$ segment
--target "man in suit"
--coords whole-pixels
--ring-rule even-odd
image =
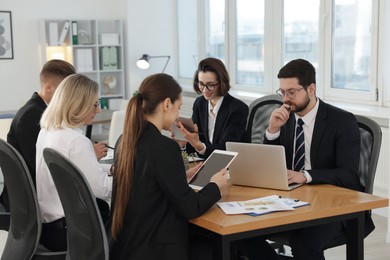
[[[14,118],[7,136],[7,142],[11,144],[23,156],[35,183],[35,145],[40,129],[39,123],[42,115],[47,106],[50,102],[57,87],[63,79],[69,75],[76,73],[75,68],[68,62],[61,60],[54,59],[47,62],[43,67],[40,73],[40,80],[41,86],[38,92],[34,92],[31,98],[19,109]]]
[[[75,68],[68,62],[61,60],[54,59],[47,62],[43,67],[40,73],[40,80],[41,86],[39,91],[33,93],[32,97],[28,100],[24,106],[19,109],[14,118],[7,136],[7,142],[9,143],[22,155],[31,174],[32,179],[35,185],[35,159],[36,151],[35,146],[40,129],[39,121],[42,115],[53,95],[57,87],[63,79],[69,75],[76,73]],[[0,200],[9,211],[8,193],[5,186],[3,192],[0,197]]]
[[[315,67],[307,61],[300,58],[289,62],[279,72],[278,77],[280,81],[280,86],[278,93],[283,99],[283,105],[272,112],[266,133],[264,143],[268,144],[283,145],[285,149],[289,183],[326,184],[330,184],[359,191],[363,190],[358,177],[360,146],[360,134],[356,119],[353,114],[330,105],[316,97]],[[289,232],[289,240],[292,250],[295,259],[324,259],[324,251],[329,243],[337,236],[345,233],[345,226],[343,222],[337,222]],[[295,144],[300,142],[296,134],[299,128],[298,123],[301,119],[303,123],[303,136],[304,141],[301,148],[295,148]],[[375,228],[368,213],[366,219],[365,234],[369,233]],[[295,169],[299,164],[299,156],[302,156],[302,165]],[[302,154],[297,150],[304,149]]]

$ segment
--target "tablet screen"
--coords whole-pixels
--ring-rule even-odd
[[[226,151],[220,150],[214,150],[213,152],[207,159],[202,166],[190,181],[189,183],[193,188],[198,189],[202,188],[210,182],[210,178],[216,173],[222,169],[228,167],[233,160],[237,156],[237,152]]]
[[[179,117],[178,121],[182,123],[184,127],[185,128],[189,131],[192,132],[194,131],[194,127],[193,122],[191,118]],[[186,141],[186,140],[182,134],[179,129],[176,125],[176,123],[174,123],[172,127],[172,131],[175,139],[177,140]]]

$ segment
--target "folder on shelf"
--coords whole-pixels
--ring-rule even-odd
[[[60,37],[58,41],[58,45],[62,45],[64,42],[66,38],[66,36],[69,30],[69,26],[70,24],[67,20],[64,24]]]
[[[88,72],[93,71],[93,57],[92,48],[86,48],[84,49],[77,49],[76,52],[76,69],[81,72]]]
[[[58,45],[58,23],[54,22],[50,22],[49,25],[49,44],[50,46],[54,46]]]
[[[118,63],[117,52],[117,48],[115,47],[110,47],[110,69],[113,70],[117,70],[118,68]]]
[[[77,21],[72,21],[72,41],[73,45],[78,45],[78,30]]]
[[[104,70],[110,70],[111,68],[110,48],[111,47],[103,47],[101,50],[101,69]]]

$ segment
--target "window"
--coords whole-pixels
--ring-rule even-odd
[[[351,100],[357,100],[372,104],[376,104],[380,103],[377,95],[378,91],[377,80],[377,52],[378,36],[377,32],[378,16],[378,6],[373,3],[378,1],[364,0],[333,0],[329,8],[333,14],[330,27],[330,32],[326,40],[331,42],[328,49],[331,60],[325,66],[326,75],[331,75],[325,79],[325,96],[331,99],[343,100],[339,97],[347,97]]]
[[[283,52],[284,64],[294,59],[302,58],[310,61],[318,69],[319,53],[319,8],[320,0],[284,0],[283,16],[284,22],[283,24],[284,42]],[[303,16],[301,10],[305,10],[304,14]]]
[[[202,0],[196,1],[192,0],[190,4],[198,7],[184,8],[188,13],[182,13],[179,9],[179,46],[186,46],[179,55],[187,55],[186,61],[179,57],[180,77],[185,78],[192,77],[195,70],[187,69],[192,73],[181,73],[188,66],[188,51],[183,51],[189,47],[192,53],[196,53],[197,61],[210,56],[222,59],[228,68],[232,81],[233,90],[243,90],[261,94],[267,94],[274,93],[280,86],[276,76],[281,66],[293,59],[299,58],[308,59],[317,69],[317,94],[322,98],[331,100],[354,101],[364,102],[368,104],[382,104],[378,99],[377,81],[378,44],[379,2],[371,0]],[[186,0],[178,0],[178,7],[188,5]],[[185,36],[180,35],[185,26],[190,27]],[[194,51],[194,38],[200,39]],[[181,22],[189,17],[192,23]],[[198,10],[198,14],[194,17],[194,10]],[[194,30],[198,33],[197,37],[193,36]],[[191,37],[192,44],[187,44]]]
[[[235,63],[236,75],[236,84],[253,85],[258,85],[262,86],[264,83],[264,10],[264,1],[258,0],[243,0],[237,1],[236,12],[237,27],[236,34],[236,43],[234,47],[236,48],[236,59]]]

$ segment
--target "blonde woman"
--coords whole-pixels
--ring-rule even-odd
[[[105,200],[110,199],[112,190],[112,177],[109,176],[111,165],[99,164],[91,141],[85,136],[80,128],[84,125],[92,123],[96,114],[101,112],[99,94],[98,84],[84,75],[74,74],[65,78],[58,87],[54,95],[52,100],[42,116],[40,123],[41,127],[36,146],[36,171],[38,199],[41,211],[43,224],[42,230],[41,241],[47,248],[55,251],[66,250],[66,225],[63,209],[57,192],[55,186],[43,157],[43,149],[47,147],[53,148],[61,153],[73,162],[84,174],[92,190],[96,197]]]

